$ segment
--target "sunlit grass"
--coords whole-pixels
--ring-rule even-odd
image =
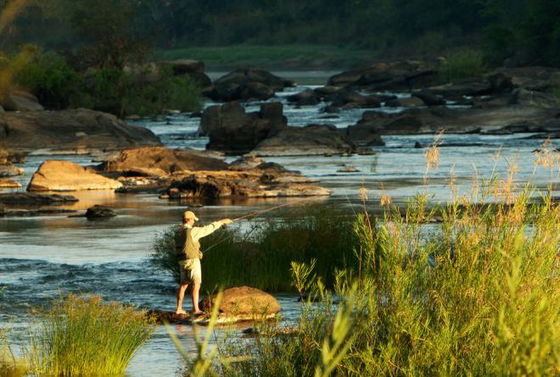
[[[122,376],[134,353],[151,337],[154,329],[151,320],[147,318],[146,313],[115,302],[106,303],[99,297],[84,297],[70,296],[65,299],[55,302],[50,310],[42,315],[39,330],[32,335],[28,352],[33,372],[40,376]]]

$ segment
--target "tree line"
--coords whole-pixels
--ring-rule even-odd
[[[122,57],[113,53],[117,49],[125,49],[130,55],[141,54],[146,47],[164,49],[198,46],[221,46],[235,44],[327,44],[369,49],[380,57],[431,55],[463,47],[481,49],[490,63],[499,64],[506,62],[513,65],[532,64],[560,66],[560,2],[553,0],[437,0],[427,2],[419,0],[178,0],[27,0],[27,5],[3,37],[0,47],[6,48],[24,42],[34,42],[46,47],[79,54],[79,60],[86,64],[123,64]],[[11,0],[0,0],[0,6],[6,6]],[[104,62],[94,61],[100,57],[108,61]]]

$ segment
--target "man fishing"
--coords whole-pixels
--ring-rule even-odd
[[[204,314],[199,308],[199,294],[202,276],[200,259],[202,258],[199,240],[217,230],[224,225],[232,223],[231,219],[227,218],[214,222],[206,226],[200,227],[194,227],[194,223],[199,220],[192,211],[185,211],[183,215],[183,225],[175,237],[176,252],[182,257],[179,262],[180,268],[180,283],[177,294],[177,301],[176,314],[187,314],[182,306],[186,289],[191,283],[191,295],[193,307],[193,318],[199,317]]]

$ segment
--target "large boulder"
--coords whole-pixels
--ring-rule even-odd
[[[59,111],[37,111],[16,113],[8,112],[0,114],[0,144],[9,145],[11,149],[26,150],[46,149],[65,150],[86,150],[95,149],[112,150],[149,145],[161,145],[160,139],[147,128],[127,125],[116,117],[106,113],[83,109],[75,109]]]
[[[281,91],[283,88],[296,85],[292,81],[281,78],[266,71],[261,69],[251,68],[242,68],[231,72],[221,77],[214,82],[212,90],[205,92],[207,96],[216,101],[224,101],[245,100],[252,99],[265,100],[272,97],[276,91]]]
[[[100,219],[113,217],[117,216],[117,213],[111,208],[106,206],[98,205],[94,205],[86,210],[85,217],[88,219]]]
[[[200,152],[192,150],[175,150],[164,147],[142,147],[122,151],[116,156],[102,164],[100,168],[105,172],[116,172],[127,175],[142,176],[166,176],[174,173],[203,170],[209,171],[226,169],[229,166],[221,160],[205,156]]]
[[[123,187],[121,183],[115,180],[107,178],[97,173],[92,169],[84,167],[69,161],[59,161],[49,160],[40,165],[38,169],[32,177],[27,189],[29,191],[68,191],[91,190],[114,190]]]
[[[262,104],[259,112],[250,113],[246,113],[244,108],[237,102],[227,104],[211,106],[204,110],[201,121],[201,132],[209,137],[209,142],[206,149],[222,151],[231,154],[243,154],[249,152],[260,142],[268,137],[275,135],[282,130],[287,128],[287,120],[283,113],[283,107],[281,103],[268,103]]]
[[[305,127],[289,127],[281,131],[277,134],[260,142],[249,154],[259,156],[285,156],[308,155],[325,155],[353,153],[355,149],[354,143],[345,136],[345,134],[332,125],[309,125]]]
[[[316,105],[320,102],[320,98],[318,94],[314,90],[310,89],[305,89],[305,90],[287,97],[288,101],[298,106],[311,106]]]
[[[232,322],[258,320],[273,318],[280,312],[281,308],[280,304],[276,298],[269,294],[256,288],[245,286],[226,289],[223,292],[222,300],[219,307],[219,313],[218,322]],[[200,305],[201,309],[211,314],[216,301],[216,295],[212,295],[203,299]]]
[[[331,77],[328,82],[328,85],[335,86],[346,86],[364,88],[371,90],[407,90],[424,87],[436,84],[439,79],[435,65],[430,63],[417,61],[398,61],[396,62],[386,62],[376,63],[368,67],[344,72]]]
[[[44,110],[43,106],[39,102],[36,96],[26,91],[16,90],[7,93],[0,97],[0,104],[5,111],[39,111]]]

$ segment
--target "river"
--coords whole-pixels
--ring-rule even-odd
[[[99,191],[76,193],[80,201],[69,208],[84,210],[94,204],[107,204],[116,208],[119,216],[105,221],[91,221],[66,215],[0,218],[0,286],[4,289],[0,296],[0,321],[12,329],[12,336],[16,345],[25,343],[27,331],[34,324],[30,309],[68,292],[87,292],[99,294],[106,298],[146,307],[170,310],[174,308],[175,285],[170,276],[152,267],[148,262],[154,236],[179,220],[184,207],[181,203],[161,200],[156,195],[142,194],[121,194]],[[266,158],[318,180],[321,185],[332,190],[333,195],[325,202],[330,205],[358,205],[358,189],[365,186],[370,192],[371,205],[375,206],[382,194],[389,194],[395,203],[403,203],[416,193],[429,193],[432,202],[448,201],[453,193],[449,186],[451,176],[459,193],[468,194],[471,190],[474,176],[489,178],[496,174],[504,179],[513,166],[517,171],[515,181],[521,185],[530,182],[542,188],[557,182],[558,171],[535,166],[535,157],[532,151],[542,145],[543,140],[532,134],[494,135],[443,135],[439,167],[426,171],[424,149],[414,147],[417,141],[425,147],[434,141],[434,135],[385,136],[385,147],[374,147],[375,155],[292,157]],[[277,95],[285,104],[285,113],[290,125],[296,126],[311,123],[327,123],[341,128],[356,123],[364,110],[341,111],[338,118],[324,119],[320,109],[322,105],[297,108],[286,103],[285,96],[322,83],[333,72],[279,72],[282,77],[297,79],[301,84]],[[165,330],[162,326],[153,338],[135,356],[127,372],[129,377],[168,376],[175,374],[181,364],[178,355]],[[197,134],[199,119],[185,114],[174,114],[156,119],[133,122],[153,130],[167,146],[203,149],[207,140]],[[235,216],[279,203],[273,199],[223,203],[200,208],[197,213],[203,221]],[[28,157],[24,165],[25,175],[16,178],[25,186],[38,166],[47,159],[66,159],[86,165],[92,163],[89,156],[55,156],[36,154]],[[288,322],[297,319],[298,307],[294,295],[279,294],[284,316]],[[192,329],[186,325],[175,328],[187,350],[193,347]],[[357,167],[359,173],[340,173],[336,171],[346,165]],[[247,111],[257,110],[260,103],[247,103]],[[399,111],[395,108],[382,108],[378,111]],[[407,93],[396,93],[403,98]]]

